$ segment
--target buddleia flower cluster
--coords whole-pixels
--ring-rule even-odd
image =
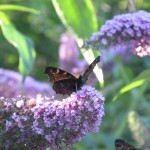
[[[123,14],[115,16],[113,19],[106,21],[106,23],[102,26],[98,32],[94,33],[93,34],[90,38],[85,44],[85,48],[90,47],[98,49],[104,49],[102,48],[108,49],[111,47],[117,51],[119,49],[121,52],[121,47],[124,46],[126,46],[128,51],[129,50],[130,50],[135,54],[141,57],[146,56],[150,56],[150,13],[145,11],[139,10],[141,11],[139,11],[132,13]]]
[[[131,111],[128,116],[128,119],[129,127],[135,140],[136,140],[140,147],[145,147],[149,148],[150,146],[150,134],[149,127],[148,129],[149,123],[145,120],[144,122],[144,118],[142,121],[142,119],[135,111]]]
[[[96,89],[86,85],[80,90],[75,93],[72,93],[70,97],[58,101],[55,97],[51,98],[47,97],[43,97],[39,95],[35,98],[17,97],[19,98],[8,98],[10,99],[2,98],[0,100],[0,149],[44,149],[49,147],[53,147],[53,149],[60,150],[64,145],[67,146],[71,145],[76,142],[80,141],[82,137],[90,133],[99,131],[99,127],[101,123],[102,119],[104,115],[104,98]]]
[[[80,55],[78,46],[77,45],[73,36],[74,35],[72,35],[68,33],[63,33],[60,38],[59,56],[59,64],[60,68],[69,72],[76,75],[82,74],[84,72],[88,65],[87,63],[84,59],[80,59]]]
[[[0,96],[1,96],[9,98],[13,97],[13,98],[17,97],[17,95],[23,94],[27,96],[28,97],[36,97],[36,95],[40,93],[41,94],[47,96],[53,95],[55,93],[52,91],[52,87],[50,87],[48,83],[42,82],[40,82],[29,76],[27,77],[26,78],[24,82],[22,82],[23,76],[17,72],[10,70],[8,70],[0,68]]]

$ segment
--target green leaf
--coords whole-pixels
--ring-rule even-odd
[[[119,93],[114,97],[113,101],[117,99],[119,95],[124,94],[122,93],[128,92],[128,91],[140,86],[144,84],[145,82],[149,82],[150,80],[150,69],[146,69],[148,70],[145,70],[137,76],[135,80],[125,86],[119,90]]]
[[[5,13],[1,12],[0,13],[0,23],[2,31],[2,32],[4,36],[8,41],[9,42],[18,50],[19,56],[19,69],[20,73],[24,76],[28,75],[32,68],[34,61],[36,55],[33,43],[29,38],[18,31],[10,21],[8,17]]]
[[[65,0],[67,1],[59,0],[52,0],[53,4],[58,15],[65,26],[69,29],[73,31],[80,37],[82,38],[86,38],[90,36],[93,32],[97,31],[97,28],[98,26],[96,17],[92,3],[90,0]]]
[[[145,80],[150,81],[150,69],[147,69],[145,70],[139,74],[136,78],[136,80],[140,80],[144,79]]]
[[[38,11],[34,9],[22,6],[16,5],[6,4],[2,4],[4,5],[0,5],[0,10],[14,10],[26,12],[30,13],[39,14],[39,11]]]

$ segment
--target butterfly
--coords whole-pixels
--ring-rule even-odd
[[[139,149],[138,149],[124,141],[125,140],[120,139],[116,139],[115,142],[115,146],[116,150],[141,150]]]
[[[86,82],[87,81],[90,74],[93,70],[95,66],[99,61],[100,63],[100,56],[98,56],[89,66],[86,70],[83,75],[78,76],[80,77],[75,77],[75,76],[63,70],[53,67],[46,67],[45,70],[45,74],[47,74],[49,78],[49,81],[53,84],[53,88],[56,93],[57,94],[61,94],[65,95],[66,94],[70,95],[73,92],[75,92],[81,89],[81,88]]]

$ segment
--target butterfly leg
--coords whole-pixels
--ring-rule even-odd
[[[77,87],[77,83],[76,81],[75,86],[76,92],[78,90]]]

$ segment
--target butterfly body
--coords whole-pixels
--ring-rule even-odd
[[[115,142],[115,144],[116,150],[141,150],[139,149],[138,149],[124,141],[125,140],[120,139],[116,139]]]
[[[53,88],[56,93],[57,94],[61,94],[65,95],[66,94],[70,95],[73,92],[75,92],[81,89],[81,88],[86,82],[87,81],[90,74],[93,70],[95,66],[100,60],[100,56],[98,56],[90,65],[87,69],[84,74],[79,76],[80,77],[75,77],[75,76],[63,70],[57,68],[51,67],[46,67],[45,70],[45,74],[48,74],[49,80],[53,85]]]
[[[69,94],[75,91],[81,90],[80,89],[82,86],[82,81],[79,79],[72,79],[74,80],[70,79],[64,79],[66,80],[58,81],[55,83],[54,83],[53,88],[55,91],[57,95],[57,93],[60,94],[64,94],[62,95],[66,94]]]

